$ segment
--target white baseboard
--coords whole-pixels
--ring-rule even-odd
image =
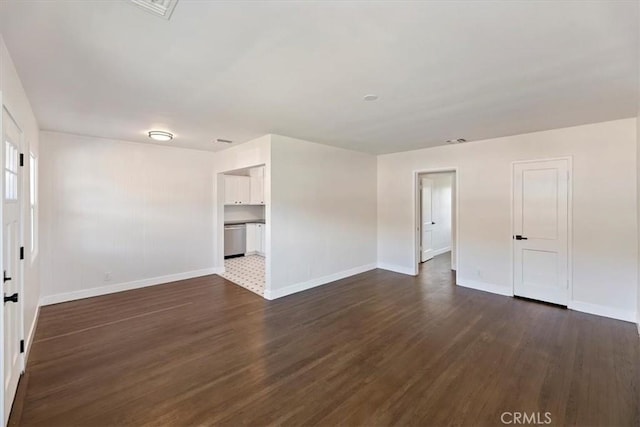
[[[218,267],[204,269],[186,272],[156,277],[111,285],[92,288],[76,291],[44,296],[40,299],[40,305],[43,306],[81,299],[104,295],[129,290],[167,283],[215,274],[220,274],[225,269]]]
[[[451,251],[451,247],[446,247],[444,248],[438,249],[433,251],[433,255],[434,257]]]
[[[636,323],[637,321],[636,312],[632,311],[627,311],[600,305],[576,301],[571,301],[567,304],[569,309],[595,315],[631,322]],[[457,278],[457,285],[469,288],[493,293],[506,296],[514,296],[511,288],[483,282],[461,278]],[[638,328],[640,334],[640,324]]]
[[[492,293],[507,296],[513,296],[512,288],[508,286],[503,286],[490,283],[467,279],[458,277],[456,281],[458,286]]]
[[[407,275],[416,276],[416,273],[414,269],[408,267],[391,264],[385,263],[378,263],[377,268],[394,272]]]
[[[269,300],[280,298],[289,295],[316,287],[358,274],[375,269],[377,264],[369,264],[343,271],[304,282],[291,285],[281,289],[269,290],[265,290],[264,297]]]
[[[568,304],[568,308],[573,310],[595,315],[631,322],[636,323],[637,321],[636,312],[632,311],[623,310],[606,306],[578,301],[570,301]]]

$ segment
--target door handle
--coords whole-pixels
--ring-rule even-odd
[[[528,238],[526,237],[524,237],[520,235],[515,235],[514,238],[516,240],[528,240]]]
[[[18,293],[15,293],[9,296],[4,295],[4,303],[11,302],[17,303],[18,301]]]
[[[5,269],[4,271],[3,278],[3,282],[6,282],[12,280],[12,278],[7,276],[6,271]]]

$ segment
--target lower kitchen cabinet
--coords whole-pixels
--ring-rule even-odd
[[[257,248],[256,252],[260,255],[265,255],[265,225],[263,224],[256,224],[257,228],[257,233],[256,237],[257,243]]]
[[[246,223],[246,254],[258,254],[264,256],[265,252],[265,225],[260,223]]]

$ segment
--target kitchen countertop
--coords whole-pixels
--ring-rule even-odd
[[[259,219],[255,220],[242,220],[226,221],[225,220],[224,225],[228,225],[247,224],[255,224],[253,223],[265,224],[265,220],[263,219]]]

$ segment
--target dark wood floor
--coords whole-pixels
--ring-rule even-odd
[[[377,270],[274,301],[265,300],[217,276],[211,276],[42,308],[33,348],[9,424],[18,425],[71,426],[172,425],[392,425],[499,425],[502,412],[549,412],[553,425],[640,426],[640,341],[635,325],[539,304],[456,287],[446,254],[424,264],[421,275],[415,278]]]

